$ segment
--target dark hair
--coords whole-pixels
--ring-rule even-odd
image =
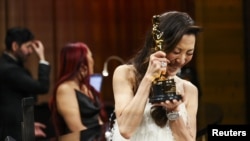
[[[159,28],[162,33],[163,31],[163,37],[162,35],[163,43],[163,48],[162,50],[167,53],[171,52],[176,46],[181,39],[183,35],[188,34],[194,34],[195,36],[200,32],[201,28],[197,26],[194,25],[194,21],[193,20],[187,13],[183,12],[173,11],[169,11],[171,12],[167,12],[160,15]],[[136,70],[136,76],[138,76],[136,82],[136,88],[133,90],[137,91],[139,84],[146,72],[148,65],[150,56],[153,52],[152,48],[154,48],[155,44],[152,33],[152,30],[147,33],[146,39],[144,43],[144,47],[140,50],[139,50],[138,54],[134,56],[135,57],[131,59],[131,63],[135,66]],[[166,110],[161,107],[162,106],[158,106],[156,107],[152,107],[151,111],[151,115],[154,120],[158,126],[163,127],[166,123],[167,119],[166,114]]]
[[[7,30],[5,40],[6,50],[10,51],[11,49],[12,43],[14,42],[18,42],[16,43],[20,46],[24,43],[30,41],[35,39],[33,38],[35,38],[33,34],[29,29],[20,27],[15,27],[11,28]]]

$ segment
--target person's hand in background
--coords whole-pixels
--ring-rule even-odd
[[[37,55],[40,60],[45,60],[44,49],[43,43],[39,40],[35,40],[32,45],[33,48]]]
[[[35,122],[34,125],[35,133],[35,137],[46,137],[46,133],[42,130],[46,128],[46,127],[47,126],[39,122]]]

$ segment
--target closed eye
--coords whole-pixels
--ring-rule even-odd
[[[191,51],[187,51],[187,53],[186,54],[190,56],[194,54],[194,51],[192,49]]]

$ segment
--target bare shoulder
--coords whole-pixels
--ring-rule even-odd
[[[194,84],[187,80],[183,80],[183,82],[184,86],[188,88],[189,89],[197,89],[197,88]]]
[[[121,65],[116,68],[114,72],[114,77],[122,78],[121,77],[121,75],[123,78],[127,78],[129,79],[134,78],[135,73],[135,69],[133,65],[129,65],[126,64],[122,65]],[[122,76],[127,76],[125,77]]]
[[[131,72],[134,71],[134,67],[131,65],[124,64],[119,66],[115,69],[115,72],[121,73],[125,73],[126,74]]]
[[[134,89],[136,83],[135,70],[134,66],[133,65],[129,65],[125,64],[123,65],[121,65],[116,68],[113,75],[113,89],[115,93],[127,93],[131,92],[132,89]]]
[[[72,95],[73,92],[74,94],[74,89],[76,89],[76,87],[70,82],[65,82],[61,84],[60,84],[57,89],[56,93],[58,94],[56,95],[61,97],[62,96]]]
[[[177,77],[176,79],[178,83],[178,81],[182,83],[183,85],[183,87],[185,91],[185,93],[190,93],[199,95],[198,94],[198,90],[196,86],[194,84],[187,80]]]

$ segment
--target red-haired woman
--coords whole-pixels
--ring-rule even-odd
[[[60,54],[59,75],[59,79],[56,84],[53,95],[50,102],[50,106],[52,114],[52,121],[55,127],[56,134],[60,135],[72,132],[77,132],[88,129],[89,131],[93,131],[93,136],[100,133],[98,130],[101,131],[106,119],[106,114],[101,101],[99,94],[90,84],[90,77],[92,73],[93,75],[94,62],[91,51],[85,43],[79,42],[67,44],[62,48]],[[90,132],[90,136],[92,133]]]

